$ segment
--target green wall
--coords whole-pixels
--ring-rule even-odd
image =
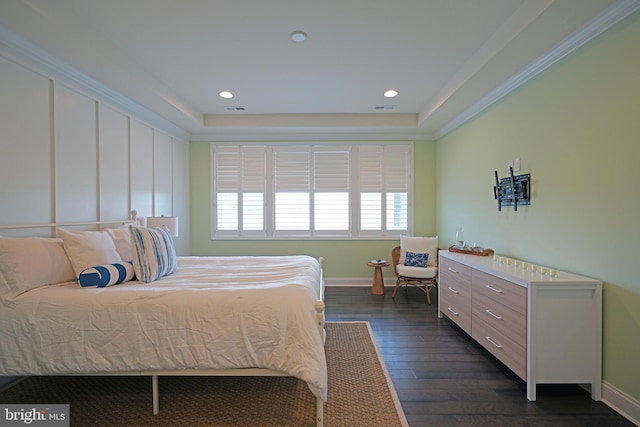
[[[640,208],[640,13],[635,13],[623,22],[556,64],[473,120],[437,142],[437,229],[443,246],[454,241],[456,227],[465,227],[465,239],[481,241],[499,253],[600,279],[604,281],[603,373],[605,382],[640,401],[640,277],[636,259],[640,237],[638,215]],[[521,158],[522,173],[532,173],[532,203],[515,213],[511,207],[498,212],[492,191],[494,170],[498,170],[500,177],[507,176],[507,160]]]
[[[317,257],[321,256],[325,257],[325,275],[328,279],[335,278],[371,278],[372,270],[365,265],[368,260],[379,258],[389,259],[392,247],[398,244],[399,240],[357,240],[351,241],[329,240],[256,241],[240,240],[211,240],[210,215],[211,211],[210,182],[210,142],[192,142],[190,146],[191,176],[191,255],[272,255],[305,254]],[[435,209],[435,142],[420,141],[414,144],[414,192],[415,196],[414,213],[414,234],[431,236],[435,231],[436,222]],[[384,274],[388,277],[393,275],[392,269],[386,268]]]

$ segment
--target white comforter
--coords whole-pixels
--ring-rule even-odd
[[[320,297],[320,265],[316,259],[305,256],[285,257],[179,257],[178,273],[144,285],[135,281],[105,288],[82,288],[76,283],[42,287],[28,292],[17,298],[15,307],[0,307],[0,375],[39,375],[130,372],[157,370],[196,369],[269,368],[305,380],[316,397],[326,400],[327,392],[326,362],[322,340],[316,321],[315,303]]]

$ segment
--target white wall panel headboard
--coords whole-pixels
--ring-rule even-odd
[[[91,90],[60,81],[35,65],[15,62],[12,55],[6,55],[3,46],[0,51],[0,131],[0,235],[28,235],[53,236],[57,225],[76,226],[88,229],[120,222],[129,217],[130,209],[136,209],[140,217],[159,215],[179,216],[182,231],[176,241],[176,250],[181,255],[189,255],[189,169],[188,142],[144,122],[133,113],[121,110],[104,99],[90,94]],[[14,224],[34,225],[20,230],[10,230],[6,227]]]
[[[129,120],[126,115],[106,105],[101,103],[98,110],[99,156],[100,161],[99,176],[99,198],[100,218],[104,220],[116,220],[122,217],[122,212],[130,211],[129,198],[122,198],[123,193],[129,195]],[[122,173],[123,169],[128,173]]]
[[[66,222],[85,221],[89,219],[96,219],[98,214],[98,177],[97,132],[96,101],[89,98],[62,85],[54,84],[53,94],[54,100],[54,174],[56,222]],[[118,172],[126,171],[125,165]]]
[[[53,190],[51,183],[52,171],[50,150],[51,152],[50,99],[50,84],[49,80],[12,62],[0,57],[0,99],[0,160],[0,221],[5,224],[14,223],[51,223]]]

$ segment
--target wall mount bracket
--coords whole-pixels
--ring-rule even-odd
[[[502,206],[513,206],[515,211],[517,211],[518,206],[530,205],[530,174],[525,174],[514,176],[512,167],[510,167],[510,176],[505,178],[499,179],[497,171],[494,171],[495,180],[494,191],[494,197],[498,204],[498,211],[501,211]]]

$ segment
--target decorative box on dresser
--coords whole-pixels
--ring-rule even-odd
[[[554,276],[504,262],[497,262],[490,256],[477,256],[445,251],[439,251],[439,317],[444,314],[527,383],[527,399],[536,401],[536,384],[564,383],[589,384],[593,400],[601,400],[602,330],[602,282],[597,280],[558,270]]]

